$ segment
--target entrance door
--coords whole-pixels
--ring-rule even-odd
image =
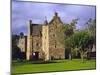
[[[38,60],[39,58],[39,52],[33,52],[33,60]]]

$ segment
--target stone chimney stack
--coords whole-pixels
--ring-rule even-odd
[[[55,14],[56,18],[58,15],[58,13],[56,11]]]
[[[44,24],[47,25],[48,23],[46,15],[45,18]]]

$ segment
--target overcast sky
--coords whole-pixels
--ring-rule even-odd
[[[54,16],[54,12],[58,12],[59,17],[61,17],[62,22],[65,23],[70,23],[72,19],[79,18],[79,20],[77,26],[78,29],[86,27],[85,26],[85,24],[89,18],[91,18],[95,19],[96,13],[95,9],[96,10],[95,6],[78,5],[64,4],[60,4],[42,3],[30,2],[26,2],[22,1],[24,2],[20,1],[22,2],[14,0],[12,2],[12,30],[13,34],[20,34],[18,33],[22,32],[27,35],[28,27],[27,29],[28,25],[28,21],[31,19],[33,23],[35,23],[40,24],[44,22],[45,18],[46,17],[48,21],[49,22],[52,18]]]

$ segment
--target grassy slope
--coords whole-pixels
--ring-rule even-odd
[[[17,64],[12,66],[12,73],[31,73],[36,72],[34,73],[39,72],[44,72],[59,71],[63,71],[74,70],[78,70],[91,69],[95,69],[96,67],[96,65],[95,60],[90,60],[83,63],[82,64],[81,60],[71,60],[73,61],[67,60],[63,60],[59,61],[61,60],[55,60],[59,63],[54,63],[40,64],[25,63],[17,63]]]

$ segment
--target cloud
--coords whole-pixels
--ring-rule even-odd
[[[43,3],[29,2],[19,1],[15,0],[17,1],[12,1],[12,32],[16,34],[19,34],[20,32],[24,32],[26,35],[27,33],[28,20],[32,19],[33,23],[37,23],[40,24],[44,22],[45,18],[46,15],[48,21],[50,21],[51,20],[53,16],[55,11],[57,11],[59,15],[61,18],[61,19],[64,23],[68,23],[72,21],[71,20],[75,18],[79,18],[80,19],[77,25],[77,28],[82,28],[87,20],[90,18],[95,18],[96,11],[94,10],[96,9],[95,6],[77,5],[63,4],[59,4]]]

